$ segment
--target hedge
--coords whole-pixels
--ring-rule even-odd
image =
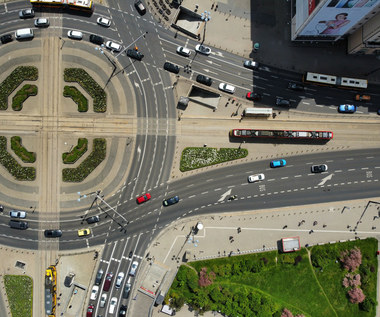
[[[93,99],[94,112],[105,112],[107,109],[106,102],[107,96],[105,91],[99,85],[84,69],[78,68],[66,68],[64,71],[64,80],[67,82],[77,82]]]
[[[66,168],[62,170],[62,176],[64,182],[81,182],[105,159],[106,155],[106,140],[102,138],[98,138],[93,140],[93,150],[89,156],[76,168]]]
[[[74,163],[87,151],[88,145],[88,140],[85,138],[79,138],[78,140],[78,144],[73,148],[71,152],[66,152],[62,154],[63,163],[66,164],[70,164]]]
[[[38,69],[33,66],[18,66],[0,85],[0,110],[6,110],[8,107],[8,97],[23,81],[28,80],[32,80],[34,81],[38,79]]]
[[[18,136],[13,136],[11,139],[11,148],[15,153],[23,162],[28,163],[34,163],[36,160],[36,153],[27,151],[27,149],[22,145],[22,141],[20,137]]]
[[[23,104],[28,97],[37,95],[38,89],[36,85],[26,84],[16,93],[12,100],[12,108],[14,111],[18,111],[22,110],[23,106]]]
[[[78,106],[78,111],[81,112],[87,112],[88,110],[88,101],[87,99],[76,87],[72,86],[64,86],[64,91],[63,93],[64,97],[70,97]]]

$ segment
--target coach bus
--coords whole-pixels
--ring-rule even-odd
[[[251,129],[232,129],[229,134],[231,137],[242,138],[264,138],[287,139],[293,139],[316,140],[331,140],[333,137],[333,132],[329,131],[311,131],[289,130],[273,130]]]
[[[33,7],[42,8],[55,8],[63,10],[75,10],[89,14],[93,14],[92,13],[94,9],[93,1],[91,0],[30,0],[30,4],[31,3]]]
[[[364,79],[360,79],[344,77],[335,76],[308,72],[303,76],[303,81],[307,83],[312,83],[320,85],[325,85],[332,86],[340,88],[355,89],[366,89],[368,85],[368,81]]]

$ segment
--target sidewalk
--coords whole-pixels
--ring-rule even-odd
[[[373,237],[378,237],[380,228],[380,220],[373,217],[379,215],[380,196],[373,199],[321,204],[314,206],[302,206],[277,209],[260,210],[252,212],[226,213],[215,216],[195,216],[181,220],[166,228],[152,244],[148,251],[156,263],[161,263],[171,268],[161,286],[162,292],[166,294],[178,268],[182,263],[183,255],[187,250],[191,252],[191,260],[198,260],[209,259],[227,256],[276,250],[280,239],[286,237],[299,236],[302,247],[307,244],[311,246],[315,244],[334,243],[351,239]],[[194,236],[190,235],[191,227],[195,225],[200,221],[205,227]],[[176,316],[183,317],[195,316],[194,312],[191,312],[184,306],[181,311],[177,312]],[[155,307],[152,316],[157,316],[159,307]],[[304,224],[298,225],[302,220],[306,220]],[[210,311],[206,316],[214,316]],[[356,235],[353,228],[357,226]],[[242,230],[239,234],[238,227]],[[377,230],[372,228],[377,226]]]

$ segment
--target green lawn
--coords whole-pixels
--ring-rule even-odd
[[[343,251],[358,247],[362,255],[362,265],[353,273],[361,275],[361,287],[368,301],[376,300],[377,266],[377,240],[372,238],[364,240],[312,247],[308,249],[304,248],[297,252],[282,254],[276,251],[203,261],[191,262],[185,266],[181,266],[165,300],[175,307],[180,307],[185,303],[200,311],[219,310],[228,316],[271,316],[280,317],[283,309],[287,307],[294,315],[301,314],[305,316],[342,317],[352,316],[365,317],[375,317],[375,304],[352,304],[347,295],[348,288],[343,287],[342,282],[344,277],[348,272],[339,260]],[[206,278],[201,277],[201,269],[206,268]],[[365,305],[368,311],[362,310]],[[200,280],[204,286],[199,285]],[[309,250],[311,257],[309,261]]]
[[[4,281],[8,300],[10,305],[12,317],[32,317],[33,288],[33,282],[31,278],[27,276],[19,275],[4,275]]]

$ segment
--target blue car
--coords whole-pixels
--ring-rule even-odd
[[[343,113],[352,113],[356,112],[357,107],[355,105],[343,104],[345,105],[340,105],[338,108],[338,112]]]
[[[179,202],[179,198],[178,196],[174,196],[174,197],[164,200],[163,203],[164,206],[169,206],[175,204]]]
[[[278,160],[274,160],[270,162],[270,167],[274,168],[278,167],[282,167],[286,165],[286,160],[284,159],[280,159]]]

